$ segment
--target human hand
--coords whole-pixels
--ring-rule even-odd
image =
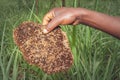
[[[79,11],[78,8],[68,8],[65,7],[61,8],[55,8],[53,9],[45,15],[43,19],[43,23],[41,24],[46,25],[46,29],[43,30],[44,33],[47,33],[54,29],[56,27],[60,25],[64,25],[71,24],[75,25],[79,23],[80,23],[80,13],[77,11]]]
[[[43,21],[43,25],[47,26],[46,27],[43,31],[45,33],[47,33],[54,29],[56,27],[60,25],[64,25],[71,24],[75,25],[79,23],[85,24],[90,26],[94,28],[102,31],[107,33],[120,39],[120,19],[113,16],[109,16],[109,15],[94,11],[83,8],[69,8],[63,7],[61,8],[55,8],[53,9],[44,16]]]

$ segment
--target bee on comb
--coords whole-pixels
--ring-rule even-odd
[[[58,72],[65,71],[69,69],[73,62],[73,58],[71,50],[69,46],[69,44],[65,33],[59,28],[54,29],[54,30],[47,34],[44,34],[42,31],[44,27],[42,25],[32,22],[23,22],[23,23],[19,25],[15,30],[14,28],[13,37],[16,44],[19,48],[22,53],[23,56],[26,61],[30,64],[35,65],[42,69],[42,70],[48,74],[50,74]]]

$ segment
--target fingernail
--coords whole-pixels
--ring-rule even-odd
[[[45,29],[43,29],[43,33],[47,33],[49,32]]]
[[[45,22],[43,22],[42,25],[47,25],[47,23]]]

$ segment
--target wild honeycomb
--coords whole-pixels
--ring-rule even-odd
[[[59,28],[54,29],[54,30],[47,34],[44,34],[42,31],[44,27],[42,25],[32,22],[23,22],[23,23],[19,25],[15,30],[14,28],[13,37],[15,42],[19,48],[22,53],[23,56],[26,61],[30,64],[35,65],[42,69],[42,70],[48,74],[57,73],[55,72],[65,71],[69,69],[73,62],[73,58],[69,45],[66,35],[63,31]]]

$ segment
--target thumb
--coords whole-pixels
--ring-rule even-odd
[[[59,26],[62,22],[63,18],[59,17],[56,17],[51,20],[43,31],[43,33],[48,33],[54,29],[55,28]]]

